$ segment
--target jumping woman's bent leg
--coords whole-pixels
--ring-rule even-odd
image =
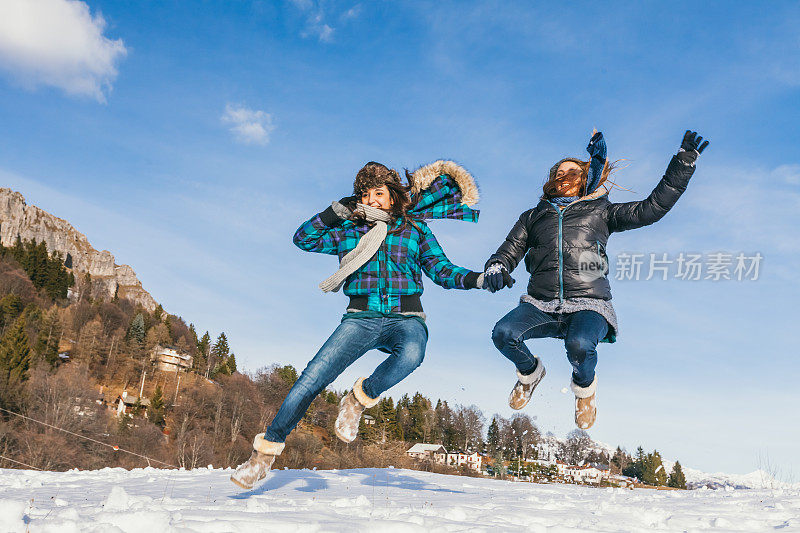
[[[385,350],[390,354],[362,384],[363,390],[370,398],[377,398],[384,392],[404,379],[414,371],[423,361],[428,336],[425,326],[418,320],[414,318],[383,318],[384,323],[377,348]]]
[[[595,369],[597,362],[597,345],[606,335],[608,331],[608,324],[605,318],[597,312],[588,310],[571,313],[568,318],[568,324],[565,339],[565,345],[568,359],[573,368],[572,379],[573,383],[579,387],[585,388],[592,384],[595,378]]]
[[[287,395],[272,422],[266,430],[264,439],[274,442],[284,442],[286,437],[302,418],[313,400],[321,391],[331,383],[351,364],[376,344],[380,330],[380,319],[354,319],[344,319],[305,368]]]
[[[537,360],[523,342],[527,339],[557,336],[559,329],[559,322],[530,303],[522,302],[497,322],[492,333],[492,340],[499,351],[515,364],[520,374],[528,375],[536,369]]]

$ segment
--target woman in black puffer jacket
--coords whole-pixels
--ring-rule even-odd
[[[551,168],[539,204],[523,213],[495,254],[485,264],[485,286],[493,292],[514,283],[510,274],[523,258],[530,277],[526,295],[522,296],[520,304],[497,323],[491,336],[499,351],[516,365],[518,380],[509,398],[510,407],[522,410],[545,373],[544,364],[523,344],[526,339],[547,337],[564,338],[568,359],[573,367],[571,386],[576,398],[575,421],[580,429],[589,429],[596,419],[595,397],[597,382],[595,371],[597,360],[596,347],[599,342],[616,342],[617,320],[611,301],[606,244],[610,233],[639,228],[657,222],[671,209],[686,188],[695,169],[694,162],[709,143],[687,130],[678,154],[672,158],[664,176],[645,200],[615,204],[608,200],[608,187],[604,185],[613,168],[606,159],[606,146],[601,132],[594,134],[587,148],[591,161],[566,157]]]

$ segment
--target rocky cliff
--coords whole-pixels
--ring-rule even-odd
[[[121,298],[125,298],[139,304],[151,311],[157,306],[156,300],[143,288],[131,266],[115,264],[115,258],[108,250],[98,251],[91,246],[86,237],[66,221],[51,214],[35,206],[27,205],[23,196],[19,193],[6,188],[0,188],[0,242],[5,246],[12,246],[18,235],[24,240],[34,239],[38,242],[45,242],[49,252],[58,251],[65,257],[68,267],[72,268],[76,278],[80,279],[85,272],[90,274],[94,291],[98,290],[112,298],[115,293]]]

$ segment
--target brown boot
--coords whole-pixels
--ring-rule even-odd
[[[526,406],[530,399],[534,390],[544,377],[546,373],[544,366],[540,359],[536,358],[537,364],[533,372],[527,375],[523,375],[517,369],[517,374],[518,380],[511,393],[508,401],[510,407],[516,410],[520,410]]]
[[[596,398],[597,378],[596,375],[594,380],[588,387],[580,387],[571,381],[571,387],[575,395],[576,404],[575,405],[575,422],[578,428],[585,430],[590,428],[594,425],[596,418]]]
[[[249,459],[244,463],[238,466],[236,470],[230,477],[232,482],[245,489],[251,489],[259,481],[264,478],[271,468],[277,456],[283,451],[285,444],[265,440],[263,433],[255,436],[253,445],[254,449]]]
[[[354,385],[353,389],[348,394],[344,396],[340,402],[338,415],[335,424],[335,432],[338,438],[344,442],[349,443],[353,441],[357,437],[360,421],[363,411],[367,408],[377,405],[379,398],[372,399],[367,396],[362,389],[362,385],[364,378],[359,378]]]

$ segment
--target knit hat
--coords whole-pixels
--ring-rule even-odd
[[[392,183],[402,186],[399,175],[396,170],[390,169],[384,165],[373,161],[368,163],[358,172],[354,182],[353,193],[356,197],[361,197],[364,192],[370,189],[380,187],[388,183]]]

